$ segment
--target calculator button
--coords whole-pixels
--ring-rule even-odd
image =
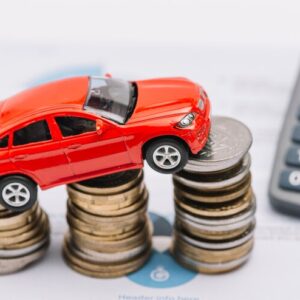
[[[293,141],[298,142],[300,143],[300,126],[296,126],[293,131],[293,135],[292,137]]]
[[[295,148],[289,148],[286,158],[286,163],[289,165],[300,167],[300,148],[293,147]]]
[[[292,171],[283,171],[280,175],[280,180],[279,184],[281,188],[290,190],[299,191],[300,193],[300,171],[294,170]]]

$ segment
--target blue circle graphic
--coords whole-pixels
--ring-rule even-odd
[[[148,287],[157,288],[167,288],[176,287],[186,283],[190,281],[196,277],[197,273],[188,270],[178,265],[169,252],[170,251],[161,252],[154,250],[149,260],[143,268],[132,274],[128,276],[130,280],[140,285]]]

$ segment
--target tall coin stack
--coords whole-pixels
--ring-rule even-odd
[[[16,272],[35,262],[44,256],[48,247],[50,238],[49,222],[47,214],[41,209],[37,203],[32,208],[24,212],[18,213],[11,212],[3,207],[0,207],[0,274],[2,275]]]
[[[133,272],[139,268],[145,263],[149,256],[151,251],[151,225],[147,215],[147,211],[148,193],[143,180],[143,170],[131,170],[68,185],[67,189],[69,197],[68,203],[67,216],[68,223],[70,228],[65,237],[63,252],[65,260],[70,267],[79,272],[89,276],[103,278],[118,277]]]
[[[255,225],[255,197],[251,188],[250,159],[249,149],[252,143],[252,137],[248,128],[236,120],[225,117],[213,117],[211,132],[205,148],[195,157],[191,158],[184,169],[173,176],[176,214],[172,251],[176,260],[184,266],[193,270],[205,273],[221,273],[235,269],[247,261],[253,247],[253,236]]]

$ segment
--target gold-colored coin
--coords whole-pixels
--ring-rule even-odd
[[[133,248],[129,249],[125,251],[118,251],[110,253],[102,252],[89,249],[84,247],[80,245],[75,244],[68,234],[65,237],[65,242],[75,255],[79,258],[81,258],[86,261],[93,262],[100,264],[111,264],[115,265],[119,263],[127,262],[131,260],[145,252],[145,250],[151,247],[151,238]]]
[[[6,246],[18,243],[21,243],[26,241],[29,240],[34,237],[39,233],[41,229],[40,226],[43,226],[46,221],[45,215],[41,216],[42,220],[37,220],[41,222],[36,222],[35,226],[29,230],[20,234],[19,234],[16,236],[1,236],[0,241],[0,248],[5,248]],[[32,225],[32,223],[28,224],[31,225]],[[29,225],[25,225],[25,227],[27,226]]]
[[[42,216],[42,210],[40,209],[38,209],[35,214],[33,214],[31,222],[21,227],[14,229],[10,230],[0,231],[0,242],[2,238],[19,236],[20,235],[33,229],[36,228],[38,223],[39,223],[40,219]]]
[[[201,193],[201,191],[194,190],[189,188],[181,187],[177,184],[175,184],[175,190],[174,190],[176,198],[184,198],[195,201],[199,202],[210,203],[220,203],[232,201],[243,196],[249,189],[251,185],[251,177],[249,176],[246,181],[238,184],[237,186],[233,186],[232,189],[227,189],[220,192],[210,193]]]
[[[240,236],[250,228],[251,228],[256,225],[254,220],[252,220],[251,223],[245,225],[239,228],[233,230],[221,231],[215,231],[214,232],[213,227],[211,231],[200,229],[192,226],[188,223],[185,223],[180,220],[176,219],[176,228],[180,230],[183,230],[191,235],[195,237],[201,238],[214,241],[217,240],[226,240],[233,239],[236,237]]]
[[[121,209],[117,211],[104,211],[98,212],[88,211],[84,210],[73,203],[71,199],[68,200],[68,209],[76,216],[80,219],[85,221],[89,223],[97,223],[102,221],[106,221],[111,222],[111,218],[110,220],[109,217],[113,217],[115,222],[119,221],[117,217],[122,218],[123,216],[127,216],[123,218],[128,218],[128,216],[137,211],[145,209],[147,205],[148,199],[148,191],[145,189],[143,194],[140,200],[136,202],[132,205],[123,209]]]
[[[252,189],[249,189],[245,195],[241,198],[231,202],[227,203],[222,203],[218,205],[209,206],[198,203],[193,202],[182,199],[175,198],[176,205],[185,211],[196,215],[208,217],[224,217],[234,215],[239,213],[247,209],[253,203],[254,199],[253,192],[252,194]]]
[[[209,263],[223,263],[235,260],[245,256],[252,250],[254,242],[253,238],[252,238],[243,244],[234,248],[220,250],[204,249],[193,246],[189,244],[181,239],[175,238],[175,242],[174,244],[177,249],[188,257],[194,260]]]
[[[84,260],[76,255],[69,246],[68,243],[64,243],[63,252],[65,260],[70,267],[79,272],[89,276],[101,278],[110,278],[122,276],[133,272],[140,268],[148,259],[151,253],[151,246],[145,251],[137,257],[133,258],[132,260],[121,263],[109,264],[101,264]]]
[[[76,198],[69,198],[75,205],[85,211],[90,213],[104,216],[109,215],[109,216],[117,214],[118,215],[125,214],[132,210],[132,208],[137,207],[138,203],[145,193],[147,193],[145,189],[141,188],[138,194],[131,198],[130,197],[125,201],[121,203],[117,204],[113,204],[103,205],[93,204],[89,203],[82,199]]]
[[[99,184],[98,185],[96,181],[93,185],[89,184],[90,185],[79,183],[75,183],[68,185],[75,188],[76,190],[84,192],[91,195],[111,195],[121,193],[132,188],[134,186],[140,183],[143,179],[143,172],[144,171],[140,170],[135,173],[132,178],[130,176],[129,179],[132,179],[127,182],[119,184],[119,185],[107,187],[107,186]]]
[[[83,208],[87,207],[91,207],[96,209],[99,207],[104,210],[113,210],[122,208],[130,205],[135,202],[138,198],[143,192],[144,188],[145,188],[144,183],[140,183],[129,190],[119,194],[107,195],[97,195],[89,194],[79,191],[75,189],[70,186],[67,187],[67,191],[70,199],[79,206],[83,206]]]
[[[123,276],[131,273],[137,270],[144,265],[150,256],[151,252],[151,249],[148,249],[138,257],[132,260],[122,264],[110,265],[104,264],[97,264],[85,261],[80,258],[78,258],[66,244],[64,244],[63,253],[66,263],[72,268],[76,271],[83,274],[91,277],[102,278],[114,278]]]
[[[33,207],[26,211],[21,213],[12,213],[10,216],[6,217],[0,218],[0,229],[1,231],[17,229],[18,228],[26,225],[31,222],[32,222],[33,214],[37,211],[35,210],[40,209],[40,208],[37,203],[33,206]]]
[[[43,214],[43,222],[41,222],[38,226],[39,230],[34,236],[27,240],[19,243],[18,242],[10,244],[5,245],[3,248],[8,250],[13,249],[19,249],[28,247],[37,243],[44,239],[45,239],[45,237],[49,236],[49,223],[47,215],[44,212]]]
[[[72,239],[74,239],[75,243],[84,247],[94,250],[98,251],[111,253],[117,251],[124,251],[132,248],[145,241],[149,237],[150,233],[150,227],[147,221],[145,223],[141,230],[137,232],[132,235],[120,240],[110,241],[112,240],[104,240],[103,237],[95,236],[88,234],[84,233],[73,228],[70,228],[70,234]]]
[[[140,227],[140,225],[144,219],[144,218],[137,219],[137,222],[131,223],[133,222],[121,222],[117,223],[113,222],[107,222],[104,224],[100,223],[95,226],[94,224],[90,224],[82,221],[74,216],[69,212],[67,214],[67,219],[69,226],[85,233],[95,235],[106,237],[117,236],[123,234],[127,234]]]
[[[247,262],[250,256],[251,252],[251,250],[250,249],[249,253],[242,257],[238,259],[232,260],[234,261],[225,262],[209,263],[201,262],[197,260],[194,260],[189,257],[188,258],[185,254],[177,250],[179,249],[172,248],[171,251],[176,261],[184,267],[193,271],[199,272],[207,274],[219,274],[229,272],[234,270],[240,267]]]

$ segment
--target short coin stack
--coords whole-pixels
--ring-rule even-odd
[[[48,247],[50,234],[48,217],[44,211],[36,203],[32,208],[24,212],[16,213],[10,211],[0,206],[0,274],[7,274],[18,271],[35,262],[44,256]]]
[[[253,246],[253,235],[255,224],[255,197],[251,188],[250,159],[249,149],[252,143],[251,133],[245,125],[233,119],[225,117],[213,117],[211,131],[207,145],[197,156],[190,159],[184,170],[173,176],[176,213],[175,226],[172,250],[175,259],[183,265],[193,270],[206,273],[221,273],[235,269],[247,261]]]
[[[67,218],[70,229],[65,238],[63,253],[66,261],[73,269],[81,273],[89,276],[103,278],[118,277],[133,272],[142,266],[148,258],[151,252],[151,225],[147,215],[147,211],[148,193],[143,180],[143,170],[132,170],[89,180],[69,185],[67,189],[69,196]]]

